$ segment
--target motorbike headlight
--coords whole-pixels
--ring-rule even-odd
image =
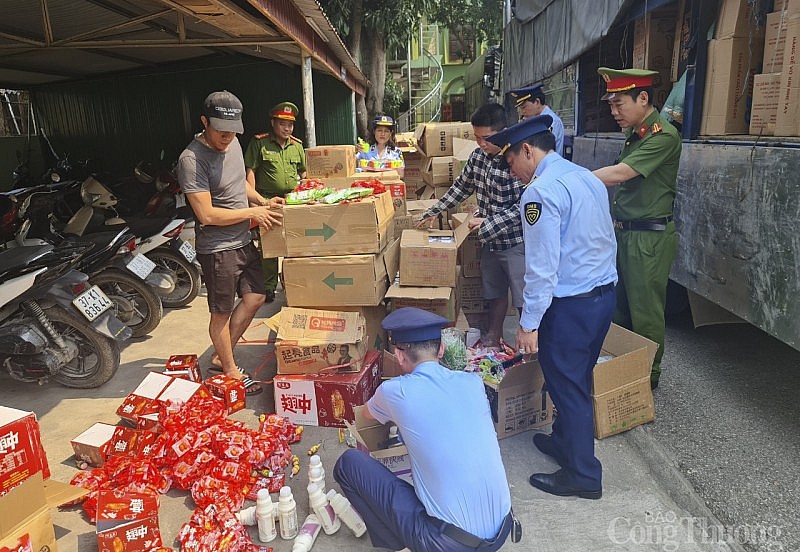
[[[58,172],[54,171],[50,173],[50,178],[51,182],[56,183],[60,182],[61,178],[60,174]]]

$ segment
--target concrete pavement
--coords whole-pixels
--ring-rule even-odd
[[[524,537],[519,544],[506,543],[504,550],[556,552],[611,551],[674,551],[737,550],[712,537],[700,535],[698,528],[717,524],[671,461],[662,450],[654,450],[648,432],[638,429],[597,442],[597,453],[604,466],[604,497],[598,501],[553,497],[531,487],[527,482],[530,473],[555,471],[558,466],[536,450],[531,443],[532,431],[500,441],[516,513],[524,525]],[[53,478],[66,482],[77,473],[69,440],[96,422],[118,423],[115,411],[121,401],[151,369],[161,370],[170,355],[195,353],[201,355],[201,367],[207,368],[210,355],[205,298],[200,296],[190,307],[169,311],[152,336],[129,342],[123,350],[121,368],[112,381],[99,389],[86,391],[67,389],[53,383],[43,386],[20,384],[0,374],[0,404],[37,412]],[[298,504],[298,515],[302,521],[308,510],[305,490],[308,447],[321,441],[320,455],[328,473],[327,486],[336,486],[330,475],[334,462],[347,446],[339,443],[337,429],[306,427],[302,441],[293,448],[303,464],[299,476],[290,482]],[[94,526],[77,506],[54,513],[59,551],[97,551]],[[187,492],[173,490],[161,499],[160,524],[164,545],[177,547],[176,534],[195,507]],[[237,362],[251,372],[264,365],[254,376],[267,381],[275,374],[274,359],[264,364],[270,349],[268,345],[241,343],[236,349]],[[314,549],[318,552],[345,550],[358,552],[372,549],[367,536],[357,540],[344,526],[335,536],[320,534]],[[273,396],[269,388],[233,416],[255,427],[258,413],[273,410]],[[266,340],[268,330],[258,322],[278,311],[282,297],[279,293],[277,302],[263,307],[245,338],[251,340]],[[278,539],[270,543],[276,552],[291,551],[291,542]],[[469,446],[469,435],[464,435],[464,447]],[[250,531],[257,540],[257,530]],[[515,322],[509,319],[509,330]]]

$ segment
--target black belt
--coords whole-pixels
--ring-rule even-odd
[[[564,299],[581,298],[590,298],[598,296],[608,292],[614,289],[615,285],[614,283],[609,283],[604,285],[598,286],[588,292],[583,293],[567,297]]]
[[[614,222],[614,228],[618,230],[649,231],[665,231],[667,224],[673,220],[673,215],[661,218],[626,221],[616,220]]]
[[[456,526],[446,522],[442,522],[442,533],[452,539],[469,548],[477,548],[484,545],[490,545],[497,541],[497,537],[491,540],[482,539]],[[511,522],[513,518],[510,512],[504,519],[497,536],[502,534],[507,523]]]

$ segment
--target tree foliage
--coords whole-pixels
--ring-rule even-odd
[[[453,3],[441,0],[428,15],[431,21],[439,24],[449,29],[451,34],[455,34],[461,47],[461,59],[474,60],[476,56],[475,45],[479,42],[487,42],[491,45],[499,44],[502,27],[503,0],[460,0],[459,9],[453,9]]]

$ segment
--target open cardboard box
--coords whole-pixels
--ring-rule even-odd
[[[353,424],[346,425],[356,440],[358,449],[369,454],[385,466],[398,477],[413,485],[410,460],[406,446],[402,445],[390,448],[382,448],[381,444],[387,442],[389,435],[389,426],[381,424],[374,420],[367,418],[364,414],[365,406],[358,406],[354,408],[355,420]]]
[[[404,230],[400,242],[400,286],[445,287],[455,288],[457,284],[457,251],[470,232],[467,224],[463,224],[454,230]]]
[[[543,374],[538,360],[530,360],[509,368],[499,384],[484,382],[485,388],[498,438],[504,438],[552,423],[553,419],[553,403],[547,391]]]

